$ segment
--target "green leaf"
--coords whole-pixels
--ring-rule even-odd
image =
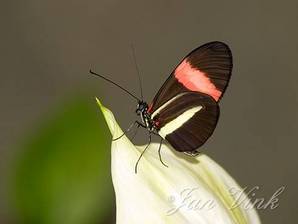
[[[110,173],[110,141],[109,132],[102,115],[99,111],[94,99],[79,97],[63,105],[21,146],[22,154],[17,161],[16,170],[14,178],[14,182],[13,193],[18,211],[19,223],[37,224],[85,224],[102,223],[113,214],[114,204],[114,196],[112,183]]]

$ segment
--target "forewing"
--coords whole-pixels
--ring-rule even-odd
[[[211,42],[197,48],[187,55],[175,69],[168,78],[158,92],[149,107],[149,112],[152,113],[169,100],[183,92],[190,91],[194,91],[204,93],[212,97],[217,102],[220,100],[228,84],[231,75],[232,67],[232,55],[228,46],[221,42]]]
[[[197,92],[185,92],[179,94],[168,101],[152,114],[151,117],[157,127],[158,133],[171,144],[174,149],[181,152],[190,152],[195,150],[205,143],[212,134],[216,126],[219,115],[219,108],[216,101],[213,98],[206,94]]]

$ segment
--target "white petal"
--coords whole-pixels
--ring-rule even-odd
[[[198,157],[192,158],[185,156],[181,153],[177,153],[167,145],[162,144],[162,156],[163,160],[169,167],[167,168],[162,165],[159,159],[157,150],[160,144],[152,143],[140,161],[137,174],[135,174],[134,169],[135,164],[145,146],[134,146],[126,136],[124,136],[118,140],[112,142],[112,177],[116,195],[117,213],[117,224],[157,224],[161,223],[180,224],[198,223],[203,224],[230,224],[234,223],[241,224],[256,224],[260,223],[257,213],[254,209],[244,209],[242,204],[231,209],[236,201],[236,200],[230,192],[231,188],[241,191],[239,186],[227,172],[211,159],[207,156],[202,154]],[[115,120],[113,114],[98,101],[114,138],[119,136],[123,133],[119,126]],[[245,195],[242,195],[242,199],[249,203]]]

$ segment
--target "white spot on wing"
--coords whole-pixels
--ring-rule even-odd
[[[164,104],[162,105],[155,111],[154,112],[151,116],[152,119],[162,110],[171,103],[178,98],[186,94],[187,93],[183,93],[181,94],[180,94],[174,97],[168,101]]]
[[[160,129],[159,134],[164,138],[169,134],[173,132],[174,131],[179,128],[190,119],[199,111],[204,107],[201,106],[196,106],[186,111],[173,120],[168,123]]]

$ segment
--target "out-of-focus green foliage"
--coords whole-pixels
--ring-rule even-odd
[[[84,224],[107,223],[107,219],[111,217],[114,211],[114,196],[110,173],[110,149],[109,132],[102,115],[93,99],[87,98],[79,97],[65,104],[57,111],[21,146],[22,153],[16,164],[16,172],[14,178],[14,186],[12,190],[18,210],[18,223],[33,224]]]

